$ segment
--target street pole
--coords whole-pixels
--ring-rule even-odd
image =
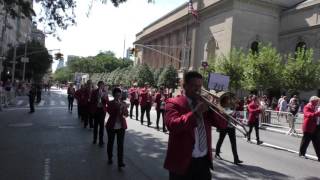
[[[14,83],[15,73],[16,59],[16,54],[17,48],[15,44],[14,49],[14,51],[12,65],[12,77],[11,82]]]
[[[25,80],[25,74],[26,62],[24,59],[23,64],[23,78],[22,79],[24,83]],[[25,49],[24,56],[26,60],[27,57],[27,53],[28,41],[26,41],[25,45]]]

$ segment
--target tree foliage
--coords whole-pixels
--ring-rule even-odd
[[[49,53],[47,49],[38,42],[36,41],[31,41],[33,42],[28,42],[27,51],[27,58],[28,56],[30,62],[26,63],[26,79],[41,80],[41,79],[48,71],[51,67],[52,61],[52,57]],[[23,63],[19,60],[24,56],[25,52],[25,44],[21,44],[17,47],[16,54],[16,62],[17,60],[16,68],[17,72],[16,73],[16,77],[21,79],[22,77],[22,73]],[[9,49],[7,58],[11,60],[13,59],[14,49],[13,47]],[[6,66],[10,66],[11,65],[7,62]]]
[[[243,65],[246,59],[246,55],[245,54],[241,49],[237,50],[238,49],[232,49],[230,53],[226,56],[222,56],[218,58],[217,57],[216,66],[216,72],[226,75],[230,77],[230,86],[229,86],[232,90],[236,90],[240,88],[241,86],[241,80],[243,79],[244,67]]]
[[[137,76],[137,80],[138,86],[144,86],[145,83],[149,83],[149,85],[153,86],[155,85],[154,81],[154,77],[153,73],[148,65],[144,64],[140,66],[139,65]]]
[[[171,65],[165,68],[160,75],[159,80],[157,85],[159,86],[163,86],[167,88],[169,88],[176,89],[177,85],[178,74],[176,69]]]
[[[286,89],[290,90],[291,91],[306,90],[315,89],[319,87],[320,81],[320,71],[319,73],[320,66],[319,61],[314,61],[313,58],[313,50],[311,49],[306,50],[303,48],[301,49],[300,49],[296,52],[295,57],[291,56],[289,56],[285,67],[284,68],[283,77],[283,81],[285,84]]]
[[[75,18],[76,18],[75,9],[77,5],[77,0],[35,0],[34,2],[39,4],[41,7],[41,11],[36,18],[38,22],[48,27],[49,31],[45,33],[56,35],[55,34],[56,30],[59,29],[65,30],[70,26],[77,24]],[[14,18],[18,16],[22,17],[22,18],[26,17],[31,19],[35,14],[31,3],[27,1],[21,0],[0,0],[0,4],[4,7],[2,8],[4,12],[9,14],[10,16]],[[107,0],[87,0],[88,4],[88,12],[90,12],[92,7],[93,3],[98,2],[105,4],[109,1]],[[109,0],[116,8],[121,4],[126,2],[128,0]],[[153,1],[148,0],[149,3]]]
[[[132,61],[119,59],[115,57],[115,54],[109,51],[105,52],[102,52],[97,55],[93,57],[81,57],[75,58],[67,62],[67,64],[72,72],[80,72],[92,74],[95,73],[108,73],[118,68],[124,68],[129,66],[132,65]]]
[[[278,88],[282,87],[281,81],[283,64],[282,63],[282,59],[280,55],[275,48],[270,45],[263,45],[259,44],[259,53],[253,53],[250,51],[247,56],[246,61],[244,61],[244,70],[242,82],[243,87],[247,90],[264,90]]]
[[[67,82],[72,80],[73,74],[68,67],[63,67],[57,70],[56,71],[53,76],[53,80],[56,81],[60,82],[61,83],[67,83]]]

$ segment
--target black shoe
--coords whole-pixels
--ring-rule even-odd
[[[99,146],[101,147],[104,146],[104,142],[99,142]]]
[[[240,160],[236,160],[235,159],[234,164],[238,165],[243,163],[244,162]]]
[[[96,141],[94,139],[93,144],[96,144]]]
[[[257,145],[259,145],[263,144],[263,141],[257,141]]]
[[[29,114],[35,113],[34,112],[34,111],[30,111]]]
[[[118,166],[120,168],[127,166],[123,163],[119,163]]]
[[[309,158],[305,155],[299,154],[299,157],[307,159]]]
[[[168,131],[165,129],[163,129],[164,134],[166,132]]]
[[[223,160],[223,159],[218,153],[217,155],[216,153],[215,158],[219,160]]]
[[[114,163],[113,162],[112,160],[108,160],[108,164],[110,165]]]

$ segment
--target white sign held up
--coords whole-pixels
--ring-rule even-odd
[[[223,74],[214,73],[210,73],[209,76],[208,88],[211,90],[220,91],[227,91],[229,86],[230,78],[229,76],[221,75]]]

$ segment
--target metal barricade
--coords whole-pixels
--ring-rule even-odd
[[[266,126],[271,127],[278,128],[287,131],[288,136],[289,135],[295,135],[301,132],[303,120],[303,114],[299,113],[295,116],[294,117],[292,113],[288,112],[281,111],[265,110],[259,115],[260,127]],[[248,116],[249,116],[247,111],[241,111],[240,114],[241,118],[240,118],[243,123],[247,125],[248,123]]]

